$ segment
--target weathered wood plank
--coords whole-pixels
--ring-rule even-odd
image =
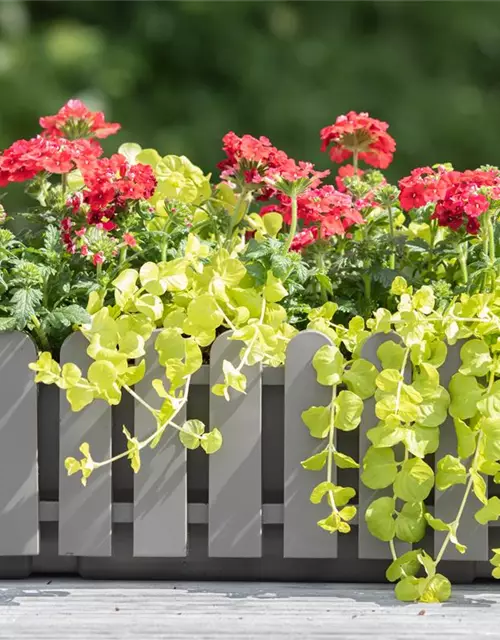
[[[167,427],[159,443],[155,449],[146,448],[141,451],[141,469],[134,477],[134,531],[133,550],[134,556],[167,557],[182,557],[186,555],[187,545],[187,451],[180,441],[176,430]],[[165,377],[165,370],[158,362],[158,355],[154,348],[154,337],[146,347],[146,376],[136,387],[137,394],[157,410],[161,407],[162,401],[151,385],[154,378],[163,379],[167,388],[168,382]],[[156,421],[148,410],[136,401],[135,406],[135,436],[140,440],[147,438],[156,428]],[[176,417],[177,424],[182,424],[186,418],[186,405]]]
[[[247,378],[247,394],[230,391],[231,401],[227,402],[224,398],[210,394],[210,426],[220,428],[224,441],[221,449],[209,458],[209,557],[260,557],[262,552],[262,463],[261,459],[262,399],[261,366],[257,365],[252,367],[244,366],[243,371]],[[222,366],[224,359],[238,366],[242,342],[229,340],[229,335],[225,333],[217,338],[211,349],[210,386],[223,381]]]
[[[309,471],[302,468],[301,462],[326,447],[326,441],[318,441],[311,437],[301,418],[302,412],[313,406],[327,406],[331,400],[331,389],[317,383],[316,374],[311,362],[319,347],[332,343],[325,335],[315,331],[305,331],[294,337],[288,346],[285,370],[285,431],[284,454],[284,556],[292,558],[331,558],[337,556],[337,534],[330,535],[317,526],[317,521],[322,517],[321,508],[311,503],[309,499],[312,490],[323,478],[316,472]]]
[[[39,553],[38,473],[37,464],[37,392],[33,373],[27,366],[38,358],[35,346],[29,337],[21,332],[0,333],[0,556],[35,555]]]
[[[81,486],[79,473],[69,477],[63,463],[68,456],[79,457],[79,447],[82,442],[88,442],[93,458],[98,461],[111,458],[111,409],[105,401],[97,400],[78,413],[73,413],[64,393],[60,393],[60,453],[59,476],[59,554],[64,555],[91,556],[111,556],[112,526],[111,518],[112,502],[111,464],[92,472],[86,487]],[[74,333],[64,343],[61,350],[61,364],[71,362],[79,366],[85,376],[91,360],[86,353],[87,341],[81,333]]]

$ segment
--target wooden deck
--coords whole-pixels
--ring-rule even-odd
[[[500,638],[500,586],[493,584],[455,587],[453,600],[445,605],[406,605],[395,602],[390,588],[378,585],[239,583],[154,583],[94,582],[79,580],[47,580],[0,581],[0,639],[65,640],[92,639],[183,640],[187,639],[234,640],[254,638],[281,638],[306,640],[340,638],[344,640],[363,638],[406,639],[433,638]]]

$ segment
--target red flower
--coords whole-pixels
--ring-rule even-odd
[[[396,146],[394,140],[387,132],[388,124],[379,120],[370,117],[368,113],[357,113],[352,111],[345,115],[339,116],[334,124],[323,128],[320,133],[322,144],[321,150],[326,151],[331,144],[330,157],[334,163],[342,163],[353,155],[353,152],[357,152],[359,159],[376,168],[385,169],[391,164]]]
[[[319,236],[324,239],[334,235],[344,235],[346,229],[355,224],[361,224],[365,222],[358,210],[354,208],[350,196],[339,192],[331,185],[325,185],[316,189],[309,189],[297,198],[297,211],[298,219],[302,221],[305,229],[316,227],[316,234],[319,227]],[[271,211],[276,211],[282,214],[285,223],[290,224],[291,220],[291,199],[287,196],[281,195],[277,198],[281,201],[279,205],[270,205],[261,209],[261,215]]]
[[[92,261],[95,267],[96,266],[103,263],[105,259],[104,255],[102,252],[98,252],[93,255],[92,260]]]
[[[124,210],[130,202],[137,201],[143,199],[149,199],[153,194],[156,187],[156,180],[151,166],[142,164],[130,165],[122,154],[116,154],[109,158],[104,158],[97,160],[86,167],[80,167],[84,178],[85,186],[83,193],[83,201],[91,207],[88,219],[89,224],[95,224],[105,218],[109,220],[118,212]]]
[[[93,164],[102,153],[100,145],[94,140],[67,140],[63,138],[45,138],[41,136],[27,140],[19,140],[15,142],[0,155],[0,186],[5,186],[10,182],[22,182],[33,179],[36,175],[43,171],[60,174],[69,172],[77,167]]]
[[[40,118],[40,125],[44,130],[45,135],[56,137],[60,136],[72,139],[91,137],[104,138],[116,133],[121,127],[118,123],[106,123],[103,112],[92,112],[79,100],[69,100],[67,104],[62,107],[56,115],[44,117]]]
[[[125,245],[132,247],[134,247],[137,245],[137,241],[133,235],[129,233],[124,233],[123,237],[123,241]]]
[[[440,226],[446,226],[455,231],[465,228],[468,233],[475,235],[479,232],[480,226],[478,218],[489,209],[490,203],[486,194],[489,187],[493,187],[490,191],[491,196],[500,184],[500,176],[497,171],[468,170],[462,173],[455,171],[449,172],[447,188],[443,196],[437,202],[432,218],[437,219]],[[479,189],[486,189],[486,193],[482,193]]]
[[[404,178],[399,181],[400,193],[400,203],[403,210],[408,211],[414,208],[419,208],[430,202],[436,202],[444,197],[448,188],[452,182],[455,172],[446,171],[444,167],[440,167],[436,170],[428,167],[414,169],[409,176]]]
[[[301,231],[296,234],[293,239],[289,250],[296,251],[300,251],[316,241],[318,235],[318,231],[316,227],[308,228]]]
[[[314,171],[314,165],[306,162],[298,162],[288,157],[286,153],[273,146],[268,138],[262,136],[258,139],[248,134],[238,137],[234,132],[230,132],[223,137],[223,149],[227,158],[217,165],[221,172],[221,179],[241,182],[252,186],[253,190],[258,192],[260,199],[270,199],[276,195],[275,184],[277,180],[282,179],[292,181],[301,178],[307,178],[311,180],[311,186],[318,186],[322,178],[329,174],[329,170],[321,172]]]

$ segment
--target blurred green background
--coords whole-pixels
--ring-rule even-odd
[[[329,165],[327,156],[320,153],[318,131],[348,109],[363,110],[388,122],[399,149],[388,176],[395,179],[417,165],[450,161],[458,168],[500,163],[500,2],[389,2],[241,1],[237,2],[113,1],[0,1],[0,147],[7,147],[14,139],[36,135],[38,116],[53,113],[70,97],[80,97],[93,107],[104,109],[109,120],[122,122],[123,130],[105,143],[108,152],[124,141],[136,141],[166,153],[184,154],[208,172],[221,157],[221,138],[227,130],[269,136],[275,144],[297,158],[314,160],[323,168]]]

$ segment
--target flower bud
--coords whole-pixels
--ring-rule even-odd
[[[7,214],[4,207],[0,203],[0,225],[3,225],[5,222],[7,218]]]

